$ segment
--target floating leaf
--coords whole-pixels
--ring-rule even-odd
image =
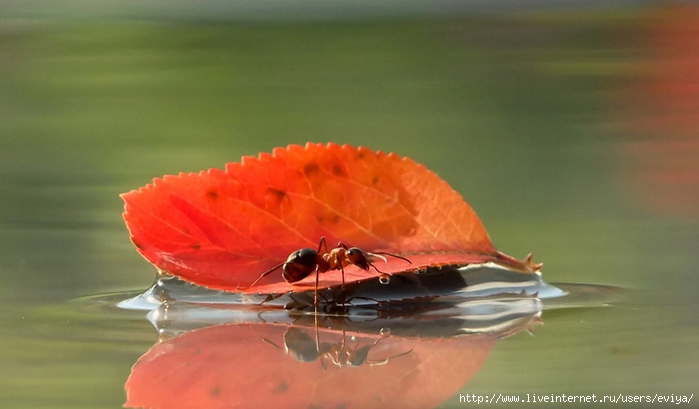
[[[461,196],[435,174],[410,159],[365,148],[346,145],[309,143],[305,147],[293,145],[254,157],[244,157],[240,163],[229,163],[224,170],[216,169],[155,179],[152,184],[122,195],[125,205],[124,217],[133,242],[144,257],[160,269],[193,283],[215,289],[255,292],[283,292],[307,289],[315,283],[314,275],[294,284],[285,283],[279,273],[269,274],[254,287],[248,288],[264,272],[283,262],[294,251],[301,248],[317,248],[322,236],[331,247],[340,242],[371,252],[389,252],[407,257],[412,263],[388,256],[388,262],[373,260],[382,273],[395,273],[437,265],[496,262],[527,271],[539,269],[528,260],[521,262],[496,251],[480,220]],[[349,266],[345,269],[346,281],[376,278],[377,273]],[[342,279],[340,270],[324,272],[320,280],[323,287],[340,284]]]

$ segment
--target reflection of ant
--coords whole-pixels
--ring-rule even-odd
[[[295,359],[300,362],[308,363],[320,359],[323,369],[327,368],[327,361],[340,368],[348,366],[356,367],[366,364],[371,366],[384,365],[388,363],[392,359],[412,353],[412,349],[380,360],[369,360],[368,357],[370,350],[385,338],[380,338],[369,345],[350,347],[346,342],[345,330],[342,331],[342,339],[339,343],[319,342],[317,332],[315,341],[305,332],[298,328],[289,327],[284,334],[284,345],[286,353]],[[269,343],[277,347],[277,345],[271,342],[266,340]]]
[[[410,260],[401,256],[384,252],[370,253],[355,247],[349,247],[341,242],[334,248],[328,251],[325,237],[321,237],[317,251],[310,248],[305,248],[297,250],[290,254],[286,261],[261,274],[248,288],[254,286],[260,279],[282,267],[282,278],[289,283],[295,283],[315,272],[315,283],[314,306],[318,306],[318,294],[319,274],[332,270],[342,270],[342,286],[345,284],[344,268],[350,265],[354,265],[365,271],[373,268],[381,275],[380,279],[386,281],[386,274],[382,272],[369,260],[375,257],[387,262],[386,256],[391,256],[405,261],[412,264]]]

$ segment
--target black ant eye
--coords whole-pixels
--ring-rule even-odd
[[[364,253],[360,248],[354,247],[353,248],[349,248],[346,253],[348,256],[353,257],[364,256]]]

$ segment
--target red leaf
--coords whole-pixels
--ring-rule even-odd
[[[283,281],[279,272],[268,275],[254,287],[248,288],[262,273],[284,261],[292,251],[305,247],[317,248],[320,238],[325,237],[330,247],[341,241],[369,252],[389,252],[403,255],[411,260],[412,266],[402,260],[389,257],[387,265],[377,260],[376,265],[382,272],[391,273],[440,264],[463,264],[496,261],[529,271],[539,268],[529,263],[517,261],[496,251],[476,214],[458,193],[431,171],[407,158],[359,147],[309,143],[304,147],[292,145],[227,165],[225,171],[217,169],[156,179],[149,185],[122,195],[125,205],[124,217],[133,242],[144,257],[159,268],[192,283],[216,289],[256,292],[283,292],[306,289],[315,282],[313,275],[293,285]],[[375,278],[377,273],[349,266],[345,270],[347,281]],[[340,271],[328,271],[320,278],[321,286],[326,287],[341,283]]]
[[[309,329],[270,324],[227,324],[195,330],[154,346],[135,363],[126,385],[127,399],[124,407],[166,408],[301,407],[393,407],[418,408],[435,407],[461,389],[482,366],[497,337],[490,335],[429,339],[415,339],[391,336],[383,339],[376,335],[320,329],[319,342],[340,347],[344,339],[346,347],[358,352],[363,348],[368,349],[366,359],[362,365],[339,367],[329,358],[311,356],[316,349],[314,332]],[[295,345],[308,353],[294,357],[292,352],[285,352],[294,329],[296,336]]]

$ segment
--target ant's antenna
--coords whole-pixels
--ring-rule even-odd
[[[367,256],[372,257],[374,257],[380,259],[386,263],[388,263],[388,258],[387,260],[386,256],[390,256],[407,262],[412,265],[412,262],[408,259],[402,256],[390,253],[384,252],[375,252],[377,253],[366,252]],[[375,269],[378,273],[382,274],[386,274],[377,268],[374,263],[369,263],[369,265]]]

